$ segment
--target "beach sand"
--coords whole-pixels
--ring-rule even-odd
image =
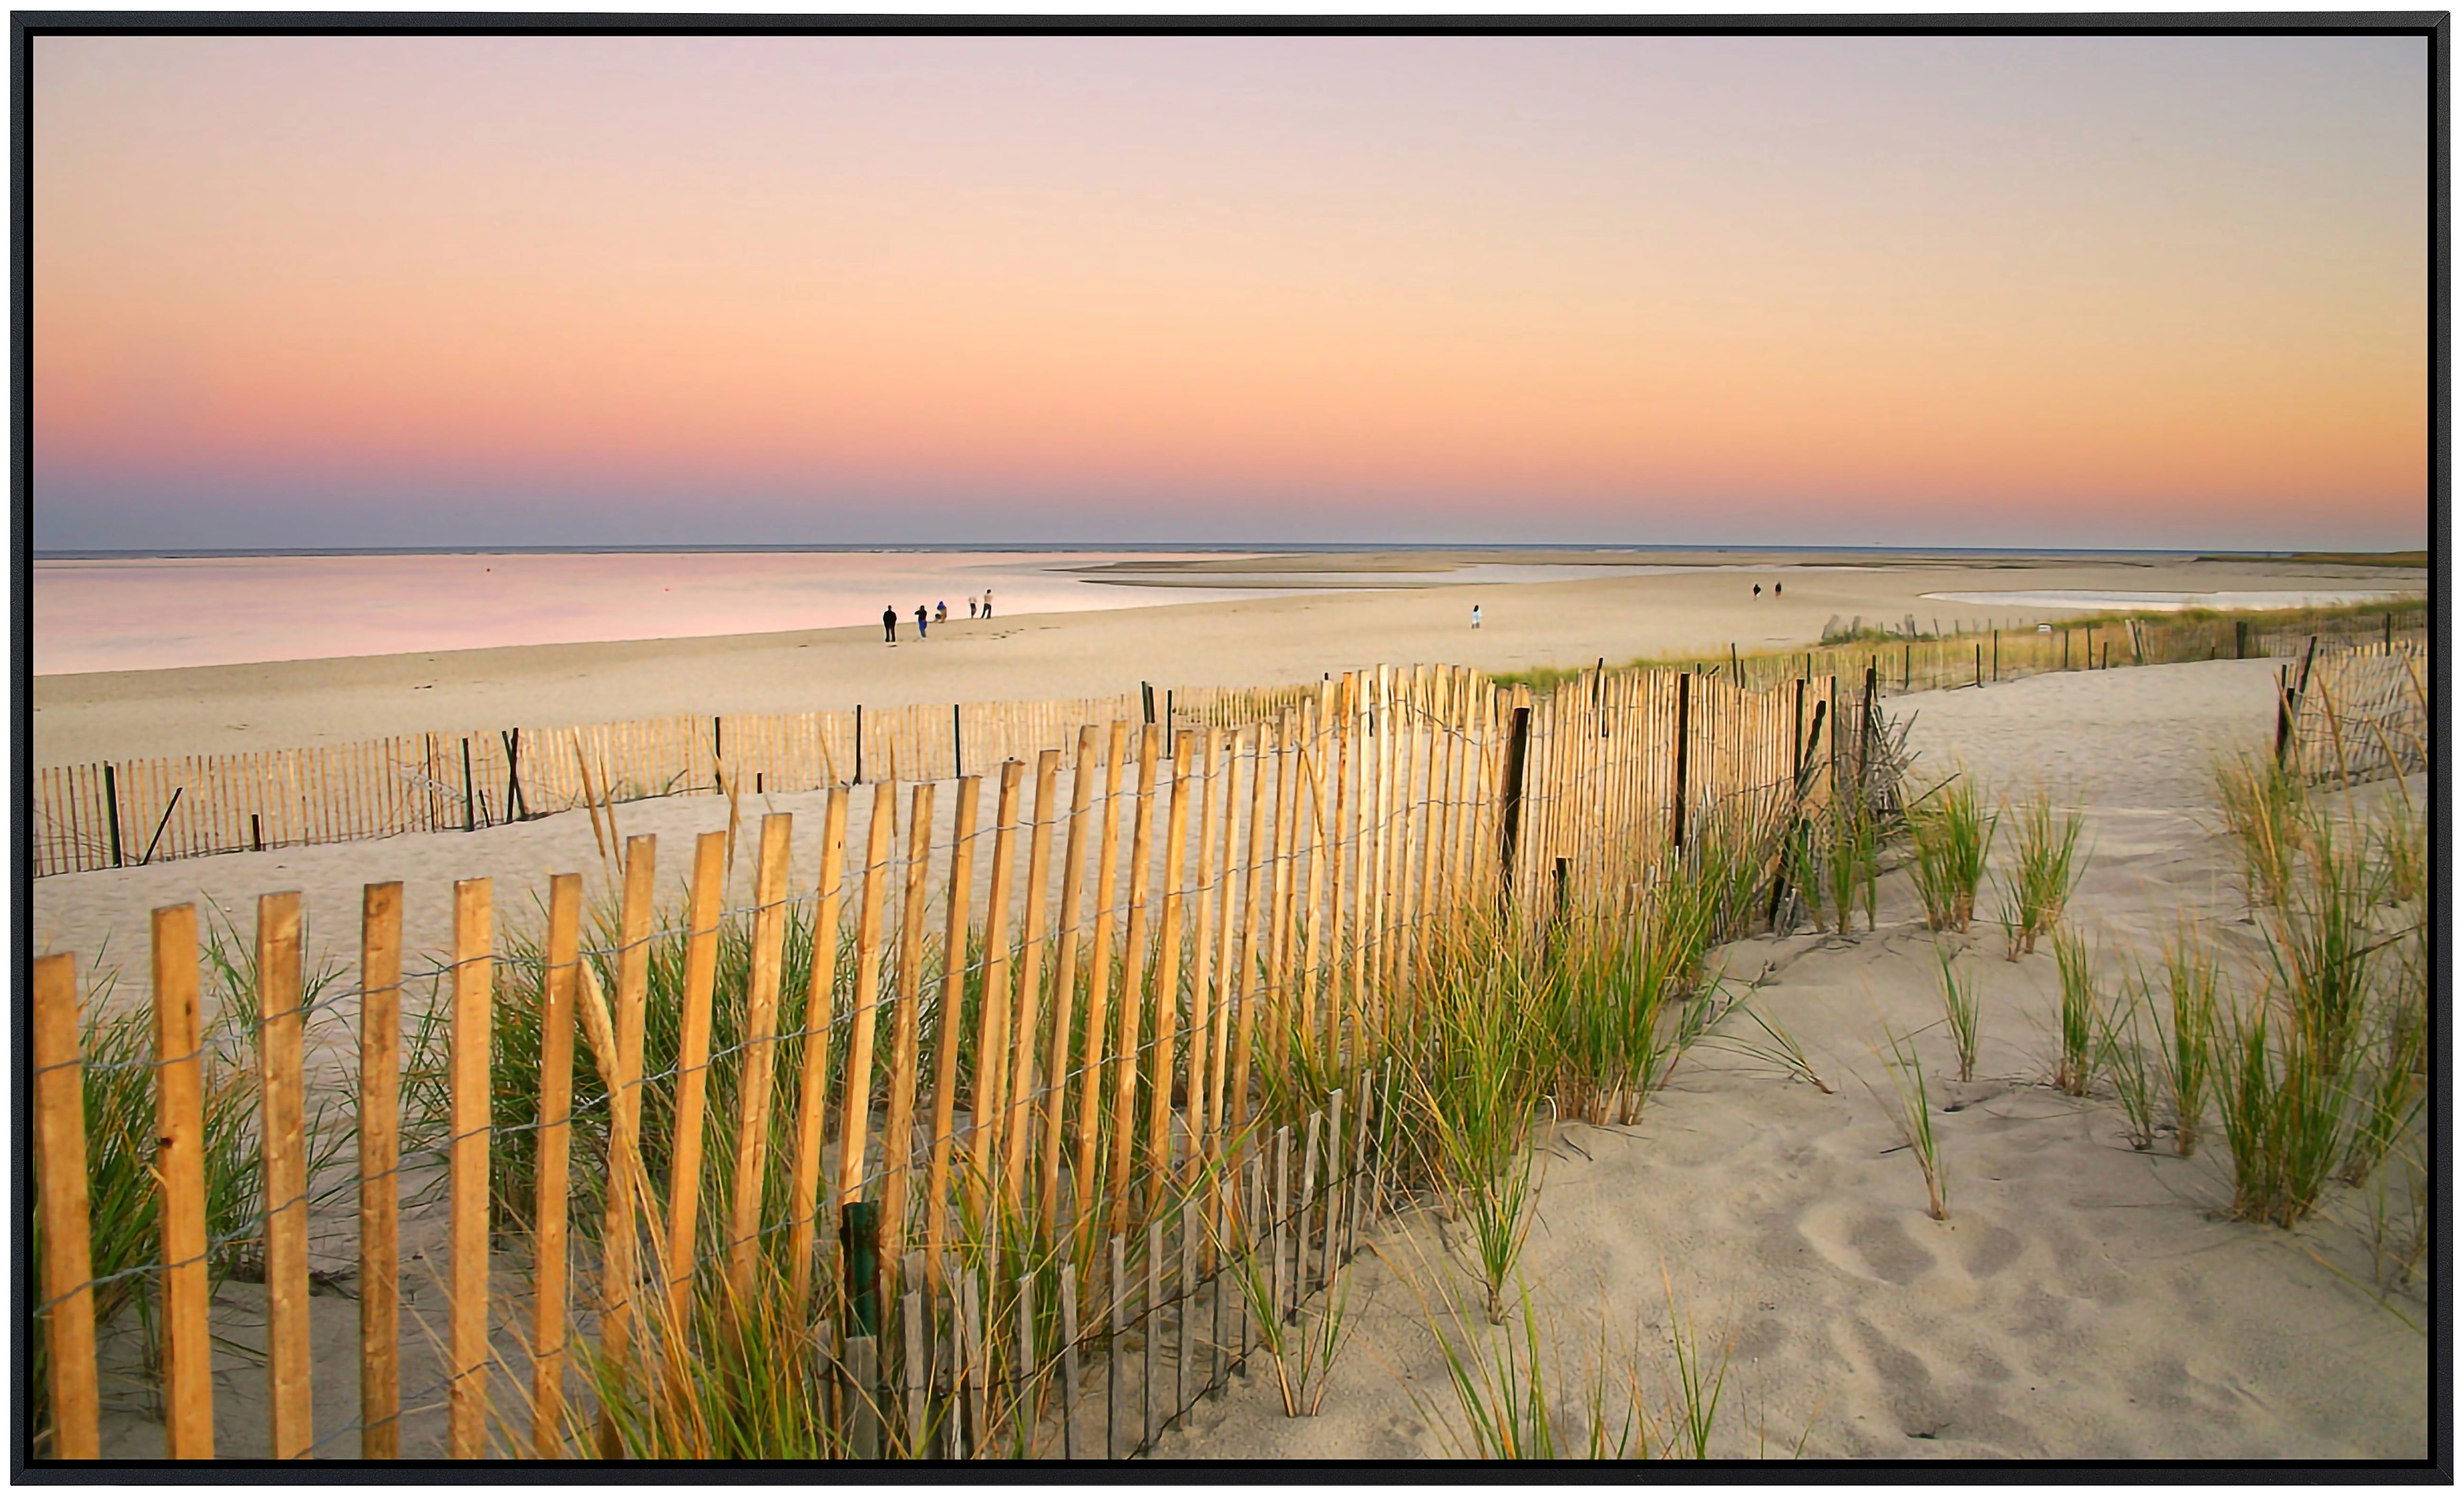
[[[1670,1302],[1729,1373],[1712,1452],[1818,1457],[2210,1458],[2422,1457],[2429,1434],[2426,1288],[2375,1295],[2364,1194],[2333,1185],[2329,1209],[2293,1234],[2216,1219],[2231,1188],[2212,1145],[2190,1158],[2129,1150],[2112,1099],[2074,1101],[2046,1087],[2057,988],[2049,953],[2004,963],[1998,930],[1960,940],[1986,1004],[1979,1080],[1947,1083],[1948,1040],[1920,1033],[1950,1175],[1950,1220],[1927,1220],[1923,1183],[1869,1089],[1889,1085],[1868,1044],[1939,1019],[1931,949],[1903,871],[1885,874],[1876,933],[1750,939],[1726,949],[1731,975],[1767,974],[1756,1002],[1805,1045],[1831,1095],[1713,1043],[1698,1046],[1633,1127],[1555,1129],[1524,1269],[1573,1395],[1598,1348],[1661,1393]],[[1833,614],[1930,613],[1918,592],[2005,585],[2138,588],[2409,585],[2410,580],[2341,568],[2196,562],[2163,568],[2057,567],[1790,574],[1786,607],[1753,605],[1741,573],[1492,589],[1481,634],[1463,627],[1470,600],[1452,591],[1397,592],[1009,620],[921,647],[820,634],[499,651],[38,681],[40,759],[333,741],[435,723],[536,722],[893,700],[1052,696],[1161,681],[1266,682],[1376,660],[1462,660],[1497,669],[1725,644],[1803,643]],[[1995,794],[2043,784],[2088,812],[2087,875],[2073,913],[2104,941],[2108,981],[2130,954],[2149,960],[2181,911],[2217,938],[2237,985],[2258,949],[2207,786],[2211,751],[2266,742],[2274,666],[2255,661],[2115,670],[1893,699],[1930,772],[1962,761]],[[413,965],[443,948],[453,878],[496,877],[499,926],[537,926],[547,872],[599,869],[587,817],[577,812],[483,831],[227,856],[39,880],[33,945],[122,969],[124,998],[143,989],[146,911],[177,900],[213,899],[249,930],[256,893],[304,890],[311,965],[354,955],[361,884],[403,878]],[[1351,1288],[1356,1338],[1338,1362],[1323,1416],[1285,1419],[1266,1376],[1248,1376],[1163,1443],[1166,1458],[1394,1458],[1443,1454],[1449,1396],[1417,1299],[1463,1281],[1429,1212],[1380,1226]],[[664,890],[690,866],[689,834],[726,826],[727,802],[702,795],[619,806],[623,831],[659,833]],[[355,1404],[348,1300],[319,1297],[320,1429],[341,1427]],[[263,1372],[237,1358],[218,1369],[227,1449],[261,1452]],[[797,812],[797,867],[812,868],[824,796],[743,805],[745,847],[763,808]],[[348,1198],[318,1221],[317,1266],[348,1265]],[[152,1424],[124,1401],[110,1421],[116,1453],[151,1454]],[[336,1011],[319,1058],[331,1064],[350,1015]],[[229,1286],[235,1312],[256,1288]]]
[[[2371,1284],[2367,1191],[2332,1184],[2321,1213],[2293,1232],[2220,1220],[2232,1180],[2212,1136],[2191,1158],[2130,1149],[2114,1098],[2070,1099],[2048,1085],[2058,988],[2050,950],[2006,963],[1999,929],[1950,938],[1983,998],[1978,1078],[1958,1084],[1941,1017],[1931,938],[1904,872],[1884,875],[1876,932],[1745,940],[1724,950],[1730,976],[1765,979],[1754,1004],[1802,1044],[1832,1094],[1711,1040],[1695,1047],[1632,1127],[1558,1126],[1545,1144],[1543,1184],[1522,1264],[1561,1414],[1574,1416],[1598,1367],[1617,1398],[1630,1374],[1662,1419],[1676,1399],[1671,1309],[1710,1369],[1727,1363],[1710,1451],[1715,1457],[2140,1460],[2426,1459],[2429,1446],[2429,1309],[2421,1282],[2382,1299]],[[1961,761],[1993,792],[2043,782],[2087,812],[2087,869],[2071,915],[2102,942],[2105,986],[2131,956],[2152,963],[2179,911],[2217,942],[2230,985],[2245,993],[2261,952],[2207,786],[2211,748],[2262,743],[2270,726],[2270,665],[2224,662],[2035,678],[1995,688],[1895,698],[1931,772]],[[1485,1327],[1460,1242],[1423,1208],[1375,1232],[1348,1294],[1355,1338],[1336,1363],[1321,1416],[1287,1419],[1269,1375],[1247,1377],[1161,1445],[1159,1458],[1408,1459],[1460,1452],[1463,1421],[1427,1324],[1452,1289],[1488,1354],[1521,1326]],[[1891,1082],[1875,1051],[1884,1027],[1917,1035],[1948,1177],[1948,1220],[1928,1219],[1924,1180],[1883,1111]]]
[[[1928,601],[1924,593],[2025,590],[2421,589],[2419,569],[2271,561],[1960,556],[1858,559],[1703,553],[1705,565],[1813,563],[1829,569],[1765,574],[1727,570],[1503,586],[1436,586],[1175,605],[1107,611],[953,620],[925,640],[884,645],[876,628],[480,649],[171,670],[36,676],[32,752],[36,766],[346,742],[399,734],[475,728],[544,727],[673,715],[803,711],[944,702],[1048,699],[1187,685],[1273,685],[1380,663],[1447,662],[1498,671],[1694,651],[1791,647],[1815,641],[1829,620],[2009,620],[2024,626],[2083,611]],[[1364,571],[1511,559],[1564,565],[1565,552],[1248,557],[1106,568],[1108,578],[1166,580],[1199,564],[1210,581],[1316,570]],[[1784,596],[1754,598],[1751,586],[1778,580]],[[1483,628],[1469,628],[1472,604],[1484,606]]]

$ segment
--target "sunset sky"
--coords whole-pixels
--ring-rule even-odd
[[[2428,513],[2428,43],[2419,37],[40,38],[33,51],[35,543],[44,548],[903,541],[1467,540],[2362,548],[2424,544]]]

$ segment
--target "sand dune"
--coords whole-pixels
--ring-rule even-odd
[[[2046,1086],[2057,988],[2049,953],[2004,962],[1998,930],[1959,940],[1985,1004],[1978,1080],[1947,1083],[1949,1042],[1937,1028],[1917,1039],[1935,1086],[1951,1215],[1930,1221],[1923,1182],[1871,1091],[1890,1085],[1869,1043],[1939,1021],[1931,943],[1903,873],[1885,877],[1877,933],[1746,940],[1726,950],[1730,974],[1771,973],[1755,1001],[1807,1048],[1832,1095],[1742,1054],[1701,1045],[1632,1128],[1557,1128],[1523,1266],[1551,1348],[1562,1410],[1573,1414],[1595,1364],[1634,1370],[1653,1401],[1668,1397],[1670,1301],[1710,1358],[1729,1357],[1713,1455],[1826,1458],[2381,1459],[2427,1457],[2429,1362],[2421,1286],[2377,1302],[2356,1191],[2294,1233],[2216,1219],[2231,1184],[2211,1146],[2190,1158],[2130,1150],[2112,1099],[2073,1100]],[[2234,978],[2255,949],[2227,847],[2204,806],[2208,743],[2260,740],[2269,727],[2268,666],[2254,662],[2115,671],[1897,700],[1931,765],[1961,759],[1991,786],[2021,786],[2041,776],[2090,810],[2090,859],[2074,915],[2104,937],[2109,961],[2133,948],[2148,957],[2178,908],[2219,936]],[[1456,1413],[1421,1303],[1466,1280],[1433,1212],[1416,1211],[1379,1235],[1350,1293],[1357,1338],[1339,1359],[1322,1416],[1286,1419],[1268,1379],[1246,1379],[1161,1447],[1163,1458],[1410,1458],[1448,1453]]]

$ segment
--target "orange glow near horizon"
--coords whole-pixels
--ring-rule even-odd
[[[1775,52],[1631,37],[1629,67],[1548,46],[1402,48],[1237,44],[1027,46],[818,38],[781,57],[676,42],[148,39],[42,38],[35,48],[34,407],[41,542],[105,545],[156,512],[196,519],[241,490],[342,534],[350,494],[473,483],[517,488],[546,544],[614,493],[672,496],[672,534],[575,538],[694,539],[694,495],[775,539],[858,493],[961,525],[1046,512],[1127,539],[1206,533],[1218,503],[1403,539],[1425,514],[1499,515],[1496,539],[1716,539],[1715,503],[1737,530],[1892,520],[1896,539],[2103,545],[2211,531],[2211,542],[2421,544],[2428,514],[2427,181],[2420,44],[2149,40],[2131,68],[2037,37],[1916,55],[1802,37]],[[1806,134],[1756,121],[1776,70]],[[1644,150],[1619,128],[1683,124],[1696,144]],[[1731,70],[1736,97],[1679,87],[1710,59]],[[1190,99],[1133,80],[1140,62],[1181,77]],[[813,104],[823,75],[862,97]],[[1919,97],[1949,56],[1970,71]]]

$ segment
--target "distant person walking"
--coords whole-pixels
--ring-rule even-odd
[[[882,617],[885,632],[885,642],[894,644],[897,616],[893,607],[886,605]]]
[[[1755,583],[1752,590],[1755,597],[1758,598],[1762,595],[1762,588],[1759,583]]]
[[[982,618],[989,619],[993,617],[993,594],[992,589],[988,587],[984,594],[982,602]]]
[[[929,620],[929,611],[925,605],[919,604],[914,611],[919,640],[926,638]]]
[[[1782,594],[1782,583],[1774,582],[1772,589],[1772,595],[1776,598]]]
[[[1482,627],[1482,609],[1480,605],[1474,604],[1471,609],[1471,626],[1476,631]]]
[[[968,600],[969,616],[971,620],[978,618],[978,602],[971,594]]]

